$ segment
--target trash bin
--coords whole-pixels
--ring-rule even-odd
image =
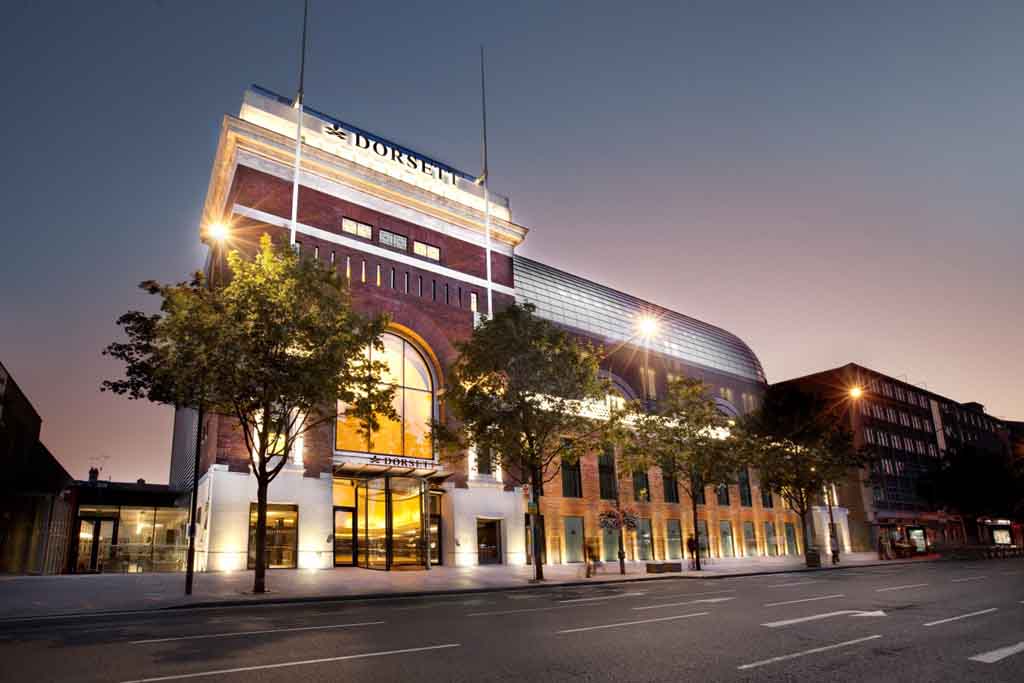
[[[806,550],[805,557],[807,566],[816,568],[821,567],[821,555],[819,549],[815,548],[811,548]]]

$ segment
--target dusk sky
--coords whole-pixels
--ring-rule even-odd
[[[712,323],[740,335],[759,356],[772,382],[856,361],[961,401],[978,400],[995,416],[1024,420],[1024,300],[1020,262],[1024,247],[1024,5],[1018,2],[738,3],[458,2],[408,3],[312,1],[306,104],[476,174],[479,168],[478,45],[487,45],[492,188],[511,199],[514,219],[532,230],[520,253]],[[202,262],[198,223],[223,114],[237,114],[244,89],[254,82],[291,97],[296,87],[302,2],[32,2],[6,2],[0,42],[4,89],[0,126],[5,171],[0,197],[5,213],[0,251],[0,358],[43,416],[43,441],[73,475],[83,479],[91,463],[115,480],[167,481],[173,410],[99,393],[100,382],[120,372],[99,350],[118,336],[117,315],[153,303],[135,287],[141,279],[181,280]]]

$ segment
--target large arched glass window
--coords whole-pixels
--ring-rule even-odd
[[[339,402],[335,446],[339,450],[429,459],[433,458],[431,423],[433,419],[434,391],[433,381],[426,360],[412,344],[392,333],[383,333],[383,351],[371,350],[371,359],[384,361],[389,369],[382,375],[382,383],[395,386],[394,407],[399,420],[380,419],[380,429],[372,434],[372,438],[360,433],[358,421],[345,415],[345,403]]]

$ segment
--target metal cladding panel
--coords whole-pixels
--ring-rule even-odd
[[[535,305],[537,315],[556,323],[577,329],[609,342],[626,342],[691,363],[763,383],[766,378],[758,358],[741,339],[722,329],[521,256],[514,257],[514,275],[517,304],[529,303]],[[658,333],[650,339],[641,338],[636,332],[638,320],[644,316],[652,316],[658,319]]]

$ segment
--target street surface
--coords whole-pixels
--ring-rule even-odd
[[[253,683],[275,681],[462,681],[533,680],[654,681],[797,680],[820,681],[1024,681],[1024,559],[980,562],[943,562],[702,580],[684,579],[575,587],[538,588],[471,595],[178,610],[153,613],[0,622],[0,681],[216,681]]]

